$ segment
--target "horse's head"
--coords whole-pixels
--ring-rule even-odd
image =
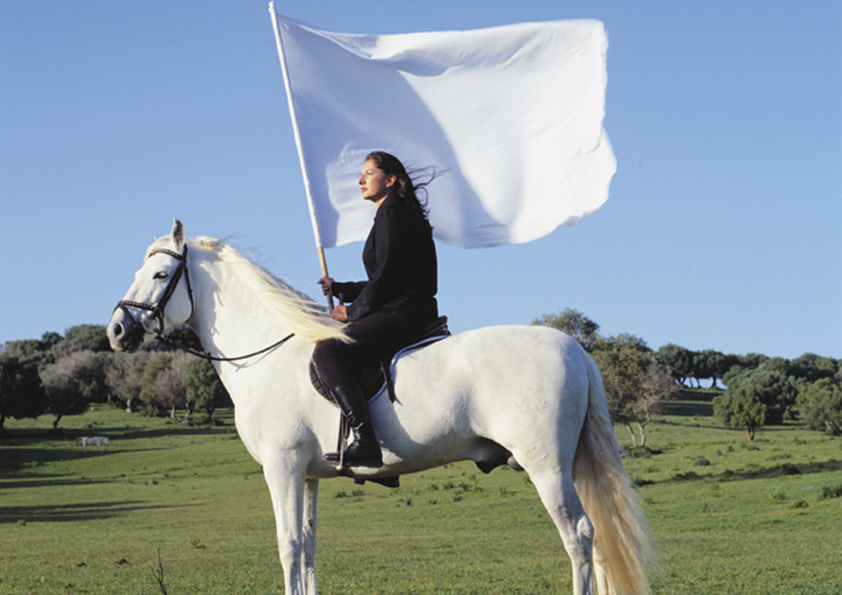
[[[187,249],[183,225],[175,219],[172,231],[168,236],[156,240],[149,248],[143,265],[136,273],[134,282],[115,309],[107,330],[111,346],[115,351],[134,352],[145,342],[168,330],[187,322],[193,313],[193,301],[187,264]]]

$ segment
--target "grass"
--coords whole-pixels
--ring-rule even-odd
[[[160,594],[159,569],[168,594],[276,594],[284,591],[269,497],[259,466],[251,459],[237,437],[230,412],[225,412],[222,427],[194,428],[102,407],[91,413],[63,420],[65,435],[48,434],[49,419],[7,421],[8,432],[0,438],[0,595],[43,593]],[[628,474],[638,483],[662,564],[663,579],[655,579],[654,592],[674,594],[721,593],[830,595],[841,592],[842,540],[842,441],[793,425],[759,430],[755,443],[746,444],[743,431],[720,428],[709,416],[697,414],[710,400],[704,393],[696,402],[692,391],[671,405],[670,414],[647,427],[647,449],[626,460]],[[402,478],[402,487],[396,490],[339,479],[321,482],[319,514],[319,581],[321,594],[530,594],[571,592],[569,563],[555,529],[525,474],[502,468],[484,476],[469,462]],[[111,437],[111,445],[83,454],[74,441],[77,436],[97,434]],[[628,433],[618,427],[621,442]]]

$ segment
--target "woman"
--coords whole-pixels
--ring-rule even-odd
[[[425,187],[428,182],[415,185],[399,160],[386,152],[373,152],[366,158],[359,181],[363,199],[372,201],[377,207],[374,223],[364,246],[363,261],[369,281],[354,283],[338,283],[328,276],[319,280],[324,293],[340,297],[351,304],[336,306],[330,314],[334,319],[348,322],[346,333],[354,341],[349,343],[334,339],[318,342],[313,357],[315,366],[321,380],[343,412],[353,432],[354,442],[344,451],[345,466],[381,467],[382,461],[381,450],[373,429],[367,405],[355,375],[362,365],[389,357],[400,349],[421,339],[424,329],[437,318],[437,264],[435,246],[424,206],[419,201],[415,191]],[[339,464],[341,452],[324,454],[325,460]]]

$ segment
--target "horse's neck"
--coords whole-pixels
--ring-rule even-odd
[[[205,350],[217,357],[235,357],[254,352],[281,339],[291,331],[275,316],[271,315],[267,307],[253,291],[243,283],[232,265],[218,260],[211,255],[203,254],[194,262],[191,272],[195,304],[191,325],[199,337]]]

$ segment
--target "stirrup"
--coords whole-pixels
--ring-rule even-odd
[[[353,443],[351,446],[340,451],[324,454],[324,460],[335,465],[340,473],[344,469],[352,467],[361,467],[378,468],[383,466],[382,459],[382,453],[377,445],[378,451],[376,456],[373,452],[370,456],[357,456],[351,451],[354,445]]]

